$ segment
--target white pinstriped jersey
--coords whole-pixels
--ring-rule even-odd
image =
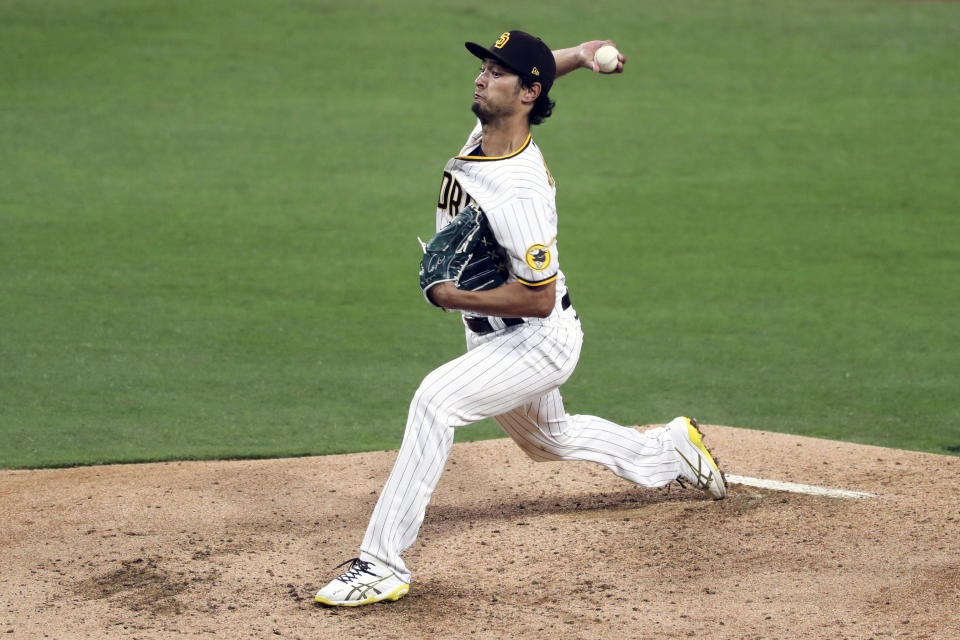
[[[474,202],[484,211],[497,241],[506,251],[509,258],[510,281],[518,281],[530,286],[541,286],[557,280],[557,301],[566,293],[564,274],[559,270],[559,258],[556,243],[557,233],[556,186],[539,148],[529,136],[517,151],[501,158],[469,155],[482,141],[482,130],[479,121],[458,155],[446,163],[437,206],[436,231],[443,229],[461,209]]]
[[[498,242],[508,251],[511,279],[536,287],[556,280],[558,301],[551,316],[507,325],[501,318],[487,318],[491,331],[476,332],[466,323],[467,352],[435,369],[423,379],[410,404],[403,440],[393,468],[378,499],[362,543],[360,559],[378,563],[407,584],[411,575],[400,555],[415,541],[425,517],[426,509],[453,446],[455,429],[490,417],[535,461],[577,460],[601,464],[619,476],[646,487],[661,487],[675,480],[682,470],[670,427],[651,428],[642,433],[595,416],[567,414],[559,389],[574,371],[582,349],[583,333],[575,307],[560,304],[566,289],[556,252],[557,219],[554,183],[538,149],[529,136],[519,150],[501,159],[467,155],[480,143],[481,130],[476,127],[460,154],[446,164],[437,213],[437,230],[443,229],[460,209],[475,201],[485,211]],[[687,432],[686,421],[679,428]]]

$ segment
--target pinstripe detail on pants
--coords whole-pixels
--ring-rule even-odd
[[[421,383],[411,402],[403,440],[395,463],[374,510],[361,547],[361,560],[377,560],[392,569],[404,582],[410,583],[410,574],[400,556],[416,539],[428,504],[449,456],[455,428],[492,417],[534,461],[577,460],[600,463],[619,476],[646,487],[664,486],[676,478],[680,468],[668,430],[661,428],[641,433],[594,416],[566,415],[559,389],[572,373],[579,357],[583,336],[573,308],[569,312],[548,320],[535,320],[481,337],[468,332],[468,352],[430,372]]]

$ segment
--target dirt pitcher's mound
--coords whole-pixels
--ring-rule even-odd
[[[410,594],[398,602],[355,609],[326,609],[312,602],[313,592],[334,576],[333,566],[355,555],[371,510],[394,459],[392,452],[278,460],[178,463],[0,472],[0,638],[158,638],[178,635],[226,638],[844,638],[957,638],[960,630],[960,459],[707,425],[705,438],[729,474],[865,492],[873,498],[836,498],[732,485],[727,500],[714,503],[692,489],[642,490],[588,463],[532,463],[508,439],[456,445],[418,538],[405,557],[415,576]]]

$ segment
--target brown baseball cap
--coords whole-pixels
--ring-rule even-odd
[[[493,59],[507,67],[530,83],[537,82],[541,83],[541,94],[546,95],[549,91],[556,76],[556,64],[552,51],[541,39],[519,30],[512,30],[503,33],[489,49],[473,42],[466,42],[465,47],[474,55],[482,60]]]

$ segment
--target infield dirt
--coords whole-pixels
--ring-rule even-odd
[[[169,463],[0,472],[0,635],[11,638],[164,638],[172,636],[238,638],[940,638],[960,638],[960,459],[725,427],[705,425],[706,441],[730,474],[873,493],[867,500],[821,497],[731,485],[727,500],[714,502],[689,489],[642,489],[588,463],[533,463],[507,439],[455,445],[418,540],[404,557],[415,575],[410,594],[397,602],[354,609],[329,609],[313,603],[313,592],[337,574],[332,568],[355,555],[373,505],[394,460],[393,452],[275,460]]]

